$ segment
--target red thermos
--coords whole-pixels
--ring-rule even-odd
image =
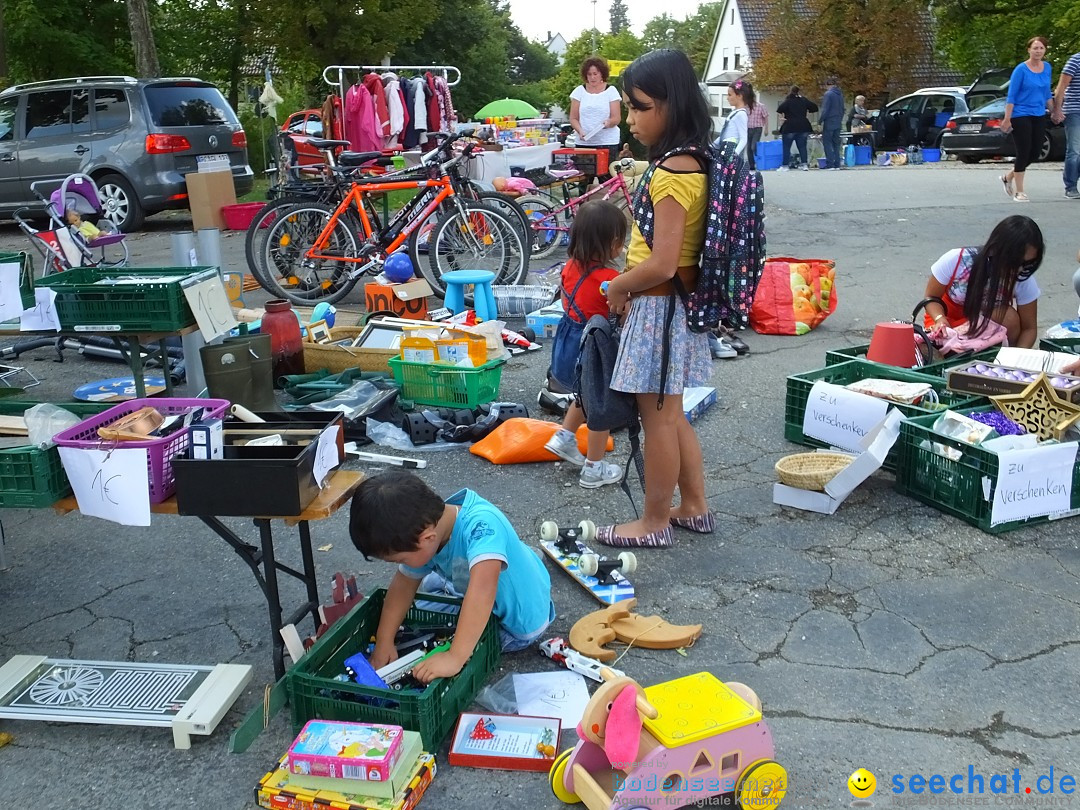
[[[261,321],[261,331],[271,337],[272,371],[275,383],[283,376],[305,373],[304,356],[300,325],[289,301],[282,299],[272,299],[265,303],[265,314]]]

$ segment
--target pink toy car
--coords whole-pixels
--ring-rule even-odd
[[[779,807],[787,788],[786,770],[773,760],[774,750],[770,731],[762,719],[758,697],[749,687],[738,683],[724,683],[705,671],[644,689],[630,678],[617,676],[606,668],[602,671],[605,681],[589,701],[578,729],[579,744],[556,758],[548,777],[555,796],[565,803],[583,802],[589,810],[645,810],[661,799],[666,806],[684,806],[719,794],[732,793],[744,810]]]

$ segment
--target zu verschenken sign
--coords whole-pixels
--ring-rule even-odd
[[[1005,451],[998,454],[999,471],[993,497],[991,513],[991,525],[1067,511],[1071,509],[1073,472],[1078,446],[1075,442]]]
[[[861,452],[860,443],[885,417],[889,406],[888,401],[851,391],[839,386],[819,381],[814,384],[809,394],[803,420],[803,433],[836,448],[852,452]]]

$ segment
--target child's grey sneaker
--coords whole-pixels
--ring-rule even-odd
[[[563,460],[580,468],[585,464],[586,458],[579,450],[576,438],[569,430],[559,429],[546,444],[545,448]]]
[[[579,476],[579,484],[582,488],[591,489],[600,487],[607,484],[618,484],[622,479],[622,470],[618,465],[604,461],[586,461]]]
[[[711,354],[714,359],[731,359],[737,357],[738,354],[735,348],[728,344],[724,338],[710,332],[708,338]]]

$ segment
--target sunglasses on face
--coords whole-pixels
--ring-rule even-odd
[[[1035,273],[1039,266],[1039,260],[1035,259],[1021,264],[1019,269],[1018,276],[1018,280],[1027,280]]]

